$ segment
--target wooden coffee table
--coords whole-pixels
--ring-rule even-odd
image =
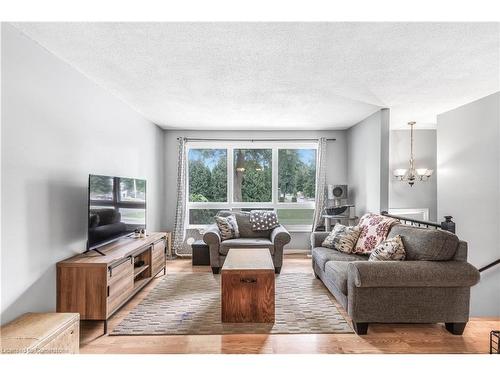
[[[271,323],[275,321],[275,270],[269,249],[240,249],[230,249],[224,263],[221,273],[221,316],[222,322],[231,323],[242,323],[246,322],[261,323]]]

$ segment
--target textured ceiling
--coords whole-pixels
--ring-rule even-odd
[[[494,92],[500,89],[499,23],[17,23],[13,25],[96,82],[111,91],[150,120],[165,128],[202,129],[322,129],[347,128],[383,107],[391,108],[391,127],[404,128],[407,121],[416,120],[420,126],[432,126],[436,121],[436,115]]]

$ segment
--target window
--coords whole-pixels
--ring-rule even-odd
[[[188,157],[189,165],[189,202],[227,202],[227,149],[190,149]]]
[[[311,230],[315,204],[316,157],[317,143],[299,144],[295,142],[283,143],[260,143],[240,142],[236,144],[219,142],[205,143],[197,142],[188,145],[188,213],[187,222],[190,227],[204,227],[214,222],[213,218],[219,210],[229,210],[248,211],[258,209],[276,210],[281,223],[291,230]]]
[[[233,195],[234,202],[272,202],[272,149],[235,149],[233,158],[234,160]]]
[[[279,202],[299,202],[315,201],[316,159],[316,149],[279,149],[278,154],[279,159],[278,166],[278,196]]]

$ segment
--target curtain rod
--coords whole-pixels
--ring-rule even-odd
[[[177,137],[177,140],[184,139],[187,141],[225,141],[234,142],[239,141],[258,142],[287,141],[318,141],[318,138],[281,138],[253,139],[245,139],[241,138],[237,139],[233,138],[197,138]],[[336,141],[336,138],[327,138],[326,141]]]

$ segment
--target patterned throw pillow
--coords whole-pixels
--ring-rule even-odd
[[[374,248],[387,238],[387,235],[391,227],[398,222],[398,220],[380,215],[376,214],[366,213],[360,220],[358,225],[361,231],[354,250],[354,253],[361,254],[370,254]]]
[[[252,226],[252,231],[264,231],[273,229],[280,225],[275,211],[265,210],[252,210],[250,213],[250,222]]]
[[[221,234],[221,239],[222,241],[235,238],[239,238],[239,231],[236,219],[234,215],[230,215],[225,217],[221,216],[215,216],[215,220]]]
[[[346,253],[351,253],[355,246],[360,233],[359,227],[348,227],[341,224],[337,223],[333,229],[323,242],[322,246]]]
[[[368,260],[371,261],[386,261],[390,260],[395,261],[401,261],[405,259],[406,255],[403,242],[401,236],[397,234],[397,236],[386,240],[379,244],[372,252]]]

